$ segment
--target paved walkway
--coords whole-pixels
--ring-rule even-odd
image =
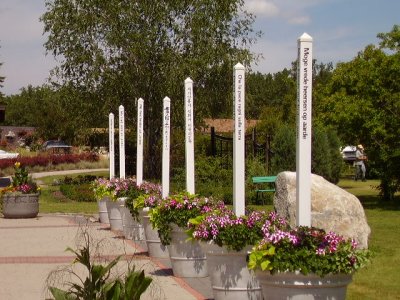
[[[69,247],[75,250],[85,243],[85,232],[89,233],[91,244],[95,246],[96,252],[101,261],[109,261],[119,255],[124,255],[115,269],[118,274],[124,273],[129,265],[134,265],[137,270],[144,269],[146,276],[151,276],[153,281],[141,299],[146,300],[197,300],[212,299],[211,285],[209,277],[203,278],[174,278],[169,259],[156,259],[152,258],[131,240],[125,240],[121,234],[110,230],[109,226],[98,222],[98,216],[86,217],[79,215],[53,214],[39,214],[37,218],[27,219],[4,219],[0,214],[0,300],[39,300],[48,299],[52,296],[48,291],[48,285],[60,286],[72,280],[68,272],[71,268],[75,256],[70,252],[64,250]],[[108,169],[88,169],[44,172],[31,174],[33,178],[38,178],[55,175],[66,175],[87,172],[105,171]],[[73,270],[82,277],[87,277],[82,268],[73,266]]]
[[[91,245],[95,246],[96,252],[103,261],[109,260],[119,255],[123,255],[123,259],[117,266],[117,272],[121,273],[125,271],[128,265],[133,265],[138,269],[144,269],[146,275],[153,277],[153,282],[141,299],[147,300],[158,299],[184,300],[199,299],[210,299],[212,296],[209,278],[197,278],[185,279],[174,277],[169,264],[169,259],[159,260],[151,258],[130,240],[126,240],[117,232],[111,231],[108,226],[97,222],[96,217],[86,218],[80,215],[40,214],[37,218],[27,219],[5,219],[0,216],[0,300],[39,300],[47,299],[50,295],[47,288],[49,284],[58,286],[71,280],[65,268],[71,268],[74,257],[73,253],[64,251],[68,247],[75,249],[86,241],[83,232],[88,232],[91,239]],[[82,269],[74,267],[75,271],[83,277]]]
[[[97,169],[88,169],[72,170],[52,171],[36,173],[31,173],[32,178],[35,179],[49,176],[62,175],[78,174],[82,173],[97,172],[108,171],[108,169],[106,168],[101,168]]]

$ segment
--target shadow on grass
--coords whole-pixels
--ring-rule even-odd
[[[400,210],[400,196],[396,196],[394,200],[395,201],[385,201],[380,198],[380,196],[373,196],[370,195],[366,196],[358,196],[358,198],[365,210],[366,209],[370,209],[391,210]]]

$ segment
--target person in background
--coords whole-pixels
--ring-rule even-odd
[[[364,149],[362,145],[361,144],[357,146],[356,154],[355,169],[355,181],[357,181],[359,179],[363,180],[361,181],[366,181],[365,177],[366,171],[365,162],[367,159],[366,155],[364,153]]]

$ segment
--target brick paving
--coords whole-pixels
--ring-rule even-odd
[[[64,251],[68,247],[75,249],[82,244],[82,232],[89,232],[92,239],[97,242],[96,259],[100,261],[108,261],[122,254],[120,268],[126,268],[128,263],[144,269],[147,276],[153,277],[153,283],[143,296],[143,300],[163,299],[170,300],[211,299],[212,295],[209,278],[180,278],[174,277],[168,259],[157,259],[151,258],[130,240],[123,239],[119,233],[111,231],[108,227],[97,222],[93,222],[93,218],[87,218],[78,215],[40,214],[37,218],[29,219],[8,219],[0,218],[0,300],[28,300],[45,299],[49,296],[47,287],[48,277],[50,273],[57,269],[69,267],[75,258],[72,253]]]

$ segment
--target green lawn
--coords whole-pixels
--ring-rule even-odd
[[[57,176],[52,176],[40,178],[39,181],[42,188],[40,199],[40,213],[72,213],[93,214],[98,213],[97,202],[72,202],[64,197],[59,191],[59,186],[52,186],[54,180],[61,179],[65,178],[65,175],[61,175]],[[90,173],[85,173],[85,175],[108,176],[108,172],[92,172]],[[68,175],[68,177],[75,177],[79,174],[75,174],[73,175]]]
[[[393,203],[383,203],[379,201],[378,192],[376,187],[379,183],[378,181],[356,182],[349,180],[341,180],[338,185],[355,195],[359,198],[365,209],[368,223],[371,228],[371,235],[369,241],[369,247],[374,256],[370,265],[356,273],[348,290],[347,299],[400,299],[400,275],[399,271],[400,257],[400,197],[398,194],[396,199],[397,206]]]
[[[383,203],[379,201],[377,186],[380,182],[372,180],[365,182],[355,182],[349,179],[344,179],[339,182],[339,186],[345,189],[359,198],[365,209],[368,222],[371,228],[371,234],[369,242],[369,247],[372,251],[374,256],[370,265],[356,273],[348,290],[347,299],[400,299],[400,274],[399,270],[400,260],[400,195],[397,195],[396,204],[390,203]],[[58,187],[51,185],[55,177],[50,177],[41,179],[46,186],[43,188],[40,200],[40,212],[45,213],[56,212],[94,214],[98,211],[96,203],[70,202],[57,193]],[[272,206],[268,205],[263,207],[255,207],[258,209],[272,210]],[[106,176],[107,174],[98,173],[94,174]]]

